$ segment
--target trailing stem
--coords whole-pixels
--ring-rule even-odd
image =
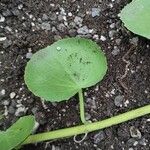
[[[57,139],[59,138],[63,138],[72,136],[85,133],[91,132],[96,130],[100,130],[107,127],[111,127],[110,126],[125,122],[126,121],[137,118],[138,117],[148,114],[150,114],[150,104],[148,105],[134,110],[118,115],[111,118],[106,119],[102,121],[95,122],[73,127],[62,129],[57,130],[43,133],[41,133],[29,136],[23,143],[24,144],[35,143],[40,142]],[[84,122],[84,118],[82,118],[83,120]]]

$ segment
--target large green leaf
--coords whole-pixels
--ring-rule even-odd
[[[26,116],[21,118],[17,121],[17,122],[13,124],[10,128],[5,131],[0,131],[0,150],[10,150],[14,148],[23,142],[31,133],[35,123],[34,117],[32,116]]]
[[[131,3],[124,7],[124,8],[121,12],[120,17],[121,19],[124,23],[127,28],[133,32],[140,35],[148,38],[149,40],[150,38],[150,0],[133,0]]]
[[[25,81],[28,87],[34,94],[47,100],[54,101],[58,101],[67,100],[78,92],[81,88],[85,88],[91,86],[95,84],[103,78],[105,74],[107,69],[107,65],[106,58],[98,45],[90,40],[81,38],[65,38],[67,39],[60,40],[51,45],[35,53],[31,59],[28,63],[25,69]]]

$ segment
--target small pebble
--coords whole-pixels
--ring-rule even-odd
[[[140,131],[138,130],[140,129],[135,128],[137,127],[131,126],[130,129],[130,133],[131,137],[141,139],[142,136]]]
[[[4,41],[8,38],[5,37],[0,37],[0,42]]]
[[[10,98],[13,99],[16,95],[16,93],[15,92],[11,92],[10,94]]]
[[[80,34],[85,35],[89,33],[89,30],[87,26],[82,26],[84,27],[78,28],[77,33]]]
[[[28,59],[32,59],[31,58],[33,54],[30,52],[29,51],[26,55],[27,60]]]
[[[117,107],[122,107],[124,98],[122,95],[119,95],[115,97],[114,102]]]
[[[9,106],[8,108],[8,112],[11,114],[15,114],[15,110],[16,111],[14,107],[13,106]]]
[[[100,13],[101,9],[99,8],[92,8],[92,12],[90,13],[92,13],[92,17],[95,17],[100,15]]]
[[[74,20],[74,21],[77,25],[81,25],[83,21],[83,19],[81,17],[77,16],[76,16]]]
[[[48,16],[45,14],[43,14],[42,19],[43,21],[47,21],[48,20]]]
[[[4,106],[7,106],[11,103],[7,100],[5,100],[3,103]]]
[[[5,40],[3,43],[3,48],[9,48],[7,47],[11,46],[12,42],[11,40]]]
[[[100,40],[102,41],[106,41],[106,37],[101,35]]]
[[[1,14],[0,17],[0,22],[4,22],[5,20],[5,16],[4,18]]]
[[[138,37],[132,37],[134,38],[130,39],[130,43],[136,46],[138,45],[138,41],[139,41]]]
[[[102,131],[98,132],[96,135],[95,133],[93,140],[94,138],[94,143],[96,144],[100,143],[104,138],[105,140],[105,135],[104,131]]]
[[[49,23],[44,22],[41,24],[41,28],[44,30],[51,30],[51,27]]]

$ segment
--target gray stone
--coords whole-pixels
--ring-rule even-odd
[[[8,8],[5,12],[4,10],[2,14],[4,15],[2,16],[9,17],[7,16],[12,16],[12,14],[10,10]]]
[[[116,39],[115,41],[117,45],[120,45],[121,41],[121,39]]]
[[[116,106],[121,107],[123,104],[124,97],[121,95],[119,95],[115,97],[114,102]]]
[[[58,23],[57,29],[62,32],[64,32],[66,30],[66,26],[62,23],[60,23],[59,25]]]
[[[12,45],[12,41],[7,39],[3,42],[3,48],[7,48]]]
[[[78,35],[79,34],[85,35],[89,33],[89,30],[87,26],[84,26],[80,28],[77,30]]]
[[[2,42],[6,40],[8,38],[4,37],[0,37],[0,42]]]
[[[70,29],[69,31],[69,35],[73,37],[76,36],[77,32],[75,29]]]
[[[114,48],[112,52],[111,51],[112,55],[114,55],[115,56],[119,54],[120,50],[120,48],[119,50],[117,46],[114,46]]]
[[[138,128],[137,128],[133,126],[131,126],[130,129],[130,133],[131,137],[141,139],[142,136],[141,133]]]
[[[87,121],[91,119],[91,115],[88,113],[86,113],[85,116],[85,118]]]
[[[20,13],[18,9],[16,8],[12,10],[12,12],[14,16],[18,16]]]
[[[132,37],[134,38],[130,39],[130,43],[136,46],[138,45],[138,41],[139,41],[138,37]]]
[[[148,142],[145,138],[141,138],[143,139],[139,140],[139,144],[143,146],[146,146]]]
[[[28,59],[32,59],[31,58],[33,54],[30,52],[29,51],[26,55],[27,60]]]
[[[57,17],[56,13],[54,13],[50,14],[50,18],[49,16],[50,20],[54,21],[58,18]]]
[[[61,36],[59,35],[54,35],[54,40],[56,41],[61,39]]]
[[[4,106],[8,106],[10,103],[10,101],[8,100],[4,100],[3,103]]]
[[[42,19],[43,21],[47,21],[48,20],[48,16],[45,14],[43,14]]]
[[[5,16],[4,18],[1,14],[0,17],[0,22],[4,22],[5,20]]]
[[[61,15],[58,15],[58,20],[61,21],[63,20],[63,15],[59,14]]]
[[[109,37],[112,38],[113,38],[116,33],[116,31],[114,30],[110,30],[109,33]]]
[[[44,30],[51,30],[51,27],[49,23],[45,22],[44,21],[41,25],[41,28]]]
[[[83,20],[81,17],[77,16],[74,18],[74,20],[75,24],[80,25],[82,24]]]
[[[100,131],[99,133],[95,134],[93,140],[94,138],[94,143],[97,144],[103,140],[104,140],[106,136],[104,132],[105,131]]]
[[[92,8],[92,12],[90,13],[92,13],[92,17],[95,17],[100,15],[100,13],[101,9],[99,8]]]
[[[14,114],[16,110],[15,109],[13,106],[9,106],[8,111],[10,114]]]

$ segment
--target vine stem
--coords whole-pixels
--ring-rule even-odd
[[[80,112],[80,117],[83,124],[86,123],[85,115],[84,104],[83,94],[82,89],[78,92],[79,98]]]
[[[137,118],[138,117],[148,114],[150,114],[150,104],[148,105],[134,110],[118,115],[111,118],[105,119],[105,120],[92,123],[81,125],[73,127],[62,129],[57,130],[43,133],[35,134],[36,135],[31,135],[22,143],[24,144],[35,143],[40,142],[57,139],[60,138],[70,137],[71,136],[86,133],[91,132],[93,131],[102,129],[114,125],[125,122],[126,121]]]

